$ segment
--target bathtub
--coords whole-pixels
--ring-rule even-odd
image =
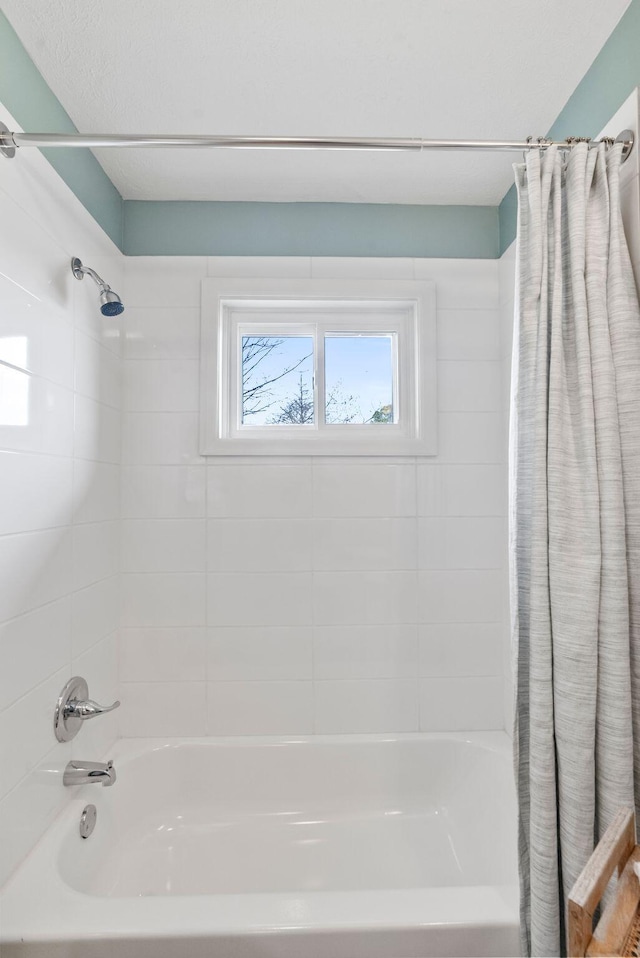
[[[0,900],[3,958],[319,958],[426,958],[430,956],[513,956],[518,954],[515,804],[509,742],[504,733],[159,740],[120,740],[111,753],[119,776],[114,787],[86,786],[73,791],[72,801],[3,890]],[[78,828],[81,811],[89,801],[98,806],[97,826],[89,839],[80,839]]]

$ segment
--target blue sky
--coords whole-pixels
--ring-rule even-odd
[[[375,410],[392,402],[392,342],[390,336],[326,336],[325,341],[325,360],[327,395],[333,391],[345,398],[352,395],[357,398],[350,408],[360,410],[355,422],[367,421]],[[272,378],[287,368],[295,366],[303,357],[312,352],[312,340],[307,337],[277,337],[283,341],[254,370],[252,383]],[[268,423],[299,388],[299,378],[302,373],[304,386],[312,393],[313,362],[311,356],[298,367],[270,387],[269,401],[274,400],[273,406],[261,413],[249,416],[245,421],[256,425]]]
[[[358,405],[362,414],[361,419],[368,420],[376,409],[392,403],[392,363],[391,338],[387,336],[346,336],[336,337],[326,336],[325,341],[325,371],[327,397],[336,386],[346,395],[354,394],[359,397]]]

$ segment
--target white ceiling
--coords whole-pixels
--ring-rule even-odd
[[[1,0],[2,8],[48,83],[81,132],[169,132],[281,135],[387,136],[501,139],[545,134],[629,4],[629,0],[219,0]],[[122,195],[128,199],[234,200],[497,204],[510,186],[516,154],[431,154],[154,150],[96,150],[96,155]]]

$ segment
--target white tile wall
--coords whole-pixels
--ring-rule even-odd
[[[36,150],[4,166],[0,191],[0,411],[0,713],[0,885],[39,838],[69,797],[61,782],[61,772],[72,755],[99,760],[116,738],[117,718],[108,715],[66,746],[55,742],[52,725],[53,706],[63,685],[72,674],[83,673],[96,700],[112,701],[117,695],[118,571],[119,567],[120,345],[118,326],[101,318],[95,286],[74,281],[69,268],[70,257],[78,254],[120,290],[123,282],[122,257]],[[6,402],[11,399],[26,402],[23,424],[10,424]],[[18,126],[0,107],[0,117],[11,129]],[[18,360],[13,348],[17,339],[23,354]]]
[[[121,687],[122,706],[120,720],[120,731],[123,736],[167,737],[176,736],[194,736],[201,735],[206,725],[206,686],[204,681],[181,682],[177,681],[152,683],[148,682],[140,683],[131,682],[123,683]]]
[[[240,572],[236,573],[210,573],[207,577],[207,621],[209,625],[226,627],[241,626],[307,626],[312,624],[312,593],[313,578],[310,572],[273,573],[269,572],[255,573]]]
[[[314,621],[316,625],[403,624],[415,623],[417,619],[417,573],[413,571],[396,572],[319,572],[314,575],[313,597],[314,601]]]
[[[337,679],[394,679],[415,676],[418,645],[418,626],[414,624],[404,625],[374,625],[357,625],[319,626],[314,629],[313,656],[314,675],[318,680]]]
[[[312,474],[310,461],[292,463],[282,462],[276,465],[266,465],[261,461],[257,463],[246,462],[238,465],[211,459],[207,471],[207,512],[209,516],[241,518],[299,518],[311,515],[312,488]]]
[[[416,476],[415,461],[396,463],[387,461],[358,463],[351,461],[319,460],[313,463],[313,515],[320,517],[376,517],[411,516],[415,514],[416,492]]]
[[[205,542],[206,524],[204,519],[127,519],[122,521],[121,554],[121,569],[127,572],[197,572],[203,569],[205,561]]]
[[[161,682],[177,681],[181,682],[201,680],[206,668],[207,638],[204,627],[170,628],[157,628],[123,629],[120,634],[119,667],[121,680],[128,682],[148,681]]]
[[[145,359],[150,360],[170,359],[174,361],[184,359],[199,359],[200,308],[158,308],[152,309],[131,307],[127,300],[127,318],[123,333],[127,360]]]
[[[211,572],[293,572],[312,571],[312,526],[310,520],[298,519],[258,519],[211,519],[206,523],[207,541],[207,569]]]
[[[127,412],[122,415],[122,462],[126,465],[175,465],[195,463],[200,460],[197,446],[198,434],[198,414],[194,412]]]
[[[416,569],[417,551],[417,528],[415,518],[332,518],[315,520],[311,527],[313,538],[313,565],[316,570],[328,572],[334,571],[395,571]]]
[[[479,729],[493,729],[501,727],[503,719],[503,708],[502,695],[503,683],[502,676],[476,677],[451,677],[421,678],[419,694],[421,715],[425,724],[434,731],[466,730],[472,727]]]
[[[316,685],[316,732],[321,733],[407,732],[416,730],[419,725],[418,680],[414,677],[399,679],[369,679],[329,681],[318,681]]]
[[[197,412],[199,405],[199,364],[197,360],[189,359],[165,359],[159,360],[125,360],[124,370],[126,410],[153,412]]]
[[[314,731],[313,683],[309,681],[236,681],[232,683],[216,682],[207,685],[207,726],[210,734],[219,735],[265,734],[269,735],[292,734],[308,734]]]
[[[501,727],[502,648],[506,495],[504,463],[498,264],[490,261],[213,258],[142,258],[126,261],[127,332],[125,336],[122,499],[123,626],[120,651],[124,734],[227,734],[391,731],[463,727]],[[197,442],[198,297],[200,280],[208,275],[281,277],[285,294],[287,279],[303,276],[420,277],[436,281],[438,306],[440,453],[434,460],[342,458],[200,459]],[[188,715],[180,714],[180,699],[195,690]],[[443,701],[444,714],[437,714],[433,702]],[[153,298],[162,282],[162,303]]]
[[[280,681],[311,680],[314,672],[314,657],[315,651],[312,627],[260,627],[235,627],[210,629],[207,642],[208,648],[207,676],[212,680],[225,681],[247,680],[252,681]]]
[[[502,633],[501,622],[493,623],[436,623],[424,624],[419,627],[419,639],[420,675],[427,677],[495,676],[500,674],[502,667],[502,649],[501,645]]]
[[[197,626],[205,624],[206,591],[206,578],[204,573],[177,573],[168,573],[124,574],[122,585],[122,626],[127,627],[164,627]]]
[[[122,518],[191,518],[204,517],[206,513],[205,497],[206,487],[206,474],[204,468],[185,466],[123,466],[121,472],[122,482],[121,497]]]

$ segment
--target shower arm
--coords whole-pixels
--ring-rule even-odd
[[[623,143],[622,156],[624,162],[632,151],[634,143],[634,132],[627,129],[614,139],[608,138],[598,141],[585,137],[568,137],[562,141],[554,141],[541,137],[535,139],[494,141],[474,140],[443,140],[416,138],[290,137],[160,134],[72,134],[12,132],[0,122],[0,153],[7,158],[13,158],[17,148],[55,148],[59,147],[76,148],[185,148],[268,149],[369,151],[486,151],[521,152],[533,149],[546,150],[553,146],[563,150],[570,150],[579,143],[586,142],[590,148],[601,142],[608,146],[618,143]]]
[[[110,290],[111,288],[92,268],[84,266],[79,258],[73,257],[71,265],[72,273],[77,280],[82,280],[85,275],[89,275],[101,290]]]

